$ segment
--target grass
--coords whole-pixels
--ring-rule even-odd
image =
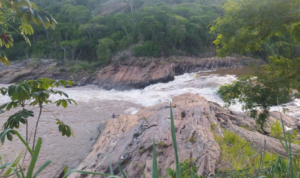
[[[215,140],[219,143],[221,150],[221,158],[222,162],[224,162],[229,166],[228,169],[222,170],[221,171],[221,172],[225,171],[225,172],[230,170],[233,169],[239,171],[248,169],[248,173],[252,173],[256,170],[258,170],[260,166],[266,167],[270,166],[271,163],[275,162],[275,161],[278,156],[278,155],[273,153],[267,152],[264,153],[264,157],[262,161],[261,158],[261,151],[259,151],[255,149],[251,146],[249,142],[242,138],[238,135],[234,133],[225,130],[224,133],[224,137],[220,137],[216,135],[215,136]]]
[[[277,135],[283,142],[284,138],[284,137],[282,125],[277,119],[276,121],[270,124],[271,130],[271,136],[275,138],[277,138]],[[285,134],[289,135],[292,143],[300,145],[300,141],[298,139],[297,141],[297,136],[298,132],[295,130],[293,130],[288,132]]]

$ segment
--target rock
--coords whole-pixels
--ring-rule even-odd
[[[13,83],[19,81],[20,79],[30,75],[32,73],[32,69],[6,69],[8,70],[1,71],[0,74],[0,83],[5,84]]]
[[[48,65],[53,63],[56,61],[53,59],[40,59],[40,63],[43,65]]]
[[[121,175],[115,162],[118,162],[129,177],[142,177],[143,172],[146,177],[151,177],[153,138],[155,140],[157,151],[158,166],[160,170],[160,176],[165,175],[165,172],[168,167],[175,168],[175,163],[174,153],[170,128],[170,112],[169,103],[162,103],[155,106],[141,109],[136,115],[121,116],[116,119],[109,119],[106,123],[105,128],[90,152],[77,168],[81,170],[109,173],[109,156],[115,173]],[[220,152],[220,148],[217,142],[215,141],[213,132],[219,135],[223,135],[221,127],[237,134],[249,141],[251,145],[258,149],[262,149],[265,144],[265,149],[282,155],[286,155],[285,150],[277,139],[267,136],[255,131],[255,121],[244,114],[232,112],[197,95],[188,93],[174,98],[172,105],[176,130],[177,144],[180,163],[187,159],[193,159],[198,170],[197,175],[213,175],[215,170],[219,166]],[[296,125],[294,119],[284,115],[284,123],[291,126]],[[299,145],[292,144],[292,152],[295,156],[299,153],[300,149]],[[272,111],[270,120],[275,119],[279,114]],[[80,174],[75,173],[70,176],[72,178],[79,178]],[[215,127],[212,132],[211,127],[213,123]],[[249,130],[243,129],[248,127]],[[91,178],[92,176],[85,176]]]
[[[143,88],[151,84],[162,82],[168,82],[174,79],[175,74],[173,70],[173,64],[158,65],[153,62],[148,65],[144,67],[136,66],[123,66],[111,65],[105,68],[98,73],[95,79],[92,83],[100,86],[106,89],[120,89],[120,90],[136,88]]]
[[[119,162],[129,177],[142,177],[143,171],[147,177],[151,177],[153,137],[156,142],[159,169],[161,169],[160,176],[163,176],[168,167],[174,168],[175,164],[174,149],[172,143],[169,114],[170,115],[169,103],[163,103],[158,105],[140,110],[136,115],[120,116],[118,119],[108,120],[105,128],[92,150],[78,167],[77,169],[81,169],[90,171],[105,172],[109,172],[109,165],[108,156],[114,162]],[[183,161],[187,159],[194,159],[198,169],[198,174],[205,175],[214,174],[215,166],[219,160],[220,150],[218,143],[214,140],[214,136],[210,129],[210,123],[203,112],[209,110],[209,105],[207,101],[198,95],[188,94],[173,98],[173,103],[178,106],[172,111],[174,112],[179,159]],[[113,164],[114,172],[119,172],[116,164]],[[186,112],[185,118],[180,117],[182,110]],[[80,177],[76,173],[69,177]],[[110,133],[110,137],[106,138],[108,133]],[[144,117],[148,119],[145,120],[141,119]],[[102,157],[98,155],[106,155]]]
[[[236,58],[232,57],[220,58],[202,58],[190,57],[176,56],[178,57],[160,58],[133,58],[127,59],[119,64],[112,64],[103,69],[99,71],[92,83],[97,85],[105,89],[115,89],[119,90],[130,89],[138,89],[143,88],[149,85],[160,82],[168,82],[174,80],[175,75],[181,75],[185,73],[197,72],[203,70],[207,70],[223,68],[230,68],[243,67],[251,63],[258,63],[259,65],[263,64],[263,61],[244,57],[245,58]]]

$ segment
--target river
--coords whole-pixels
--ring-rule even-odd
[[[226,70],[211,71],[192,73],[176,76],[174,81],[167,83],[162,83],[154,84],[143,89],[139,89],[126,91],[104,90],[93,85],[70,88],[61,88],[59,89],[67,93],[70,97],[78,102],[79,106],[71,106],[66,109],[58,108],[51,106],[46,108],[52,112],[44,112],[38,131],[38,136],[42,138],[44,142],[39,162],[41,164],[48,159],[52,159],[54,161],[51,165],[42,175],[42,177],[53,177],[56,171],[62,168],[62,163],[70,167],[75,167],[89,151],[99,135],[99,129],[112,114],[135,114],[140,108],[150,106],[164,102],[171,102],[173,97],[182,94],[190,92],[204,97],[208,100],[223,105],[223,101],[216,93],[217,89],[224,84],[229,84],[236,80],[238,76],[245,74],[252,74],[251,69],[224,69]],[[10,160],[18,155],[24,148],[16,138],[11,142],[6,142],[4,146],[0,145],[0,155],[4,156],[5,160]],[[55,124],[55,117],[60,119],[73,128],[75,134],[75,138],[67,138],[60,135]],[[300,100],[296,100],[285,105],[289,110],[287,114],[298,118],[300,115]],[[241,112],[241,103],[230,107],[231,110]],[[0,104],[9,101],[9,98],[0,96]],[[0,118],[7,118],[13,111],[0,115]],[[274,106],[271,110],[280,110],[281,108]],[[6,119],[0,119],[0,126],[4,123]],[[24,136],[24,127],[21,126],[20,131]],[[52,96],[51,99],[59,99],[55,96]],[[9,85],[0,85],[1,88]],[[32,127],[35,120],[30,123]],[[25,165],[30,164],[26,160]],[[11,149],[15,149],[12,154]]]

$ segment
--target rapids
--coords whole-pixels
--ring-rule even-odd
[[[244,69],[229,69],[213,71],[208,71],[193,73],[188,73],[175,77],[175,80],[167,83],[160,83],[151,85],[143,89],[139,89],[123,91],[109,90],[105,90],[93,85],[89,85],[81,87],[67,88],[58,88],[67,93],[70,98],[74,99],[78,102],[83,102],[87,103],[93,101],[98,102],[113,101],[117,102],[122,101],[133,103],[145,107],[155,105],[164,102],[171,102],[173,97],[182,94],[190,92],[202,96],[208,100],[224,106],[223,100],[215,93],[221,85],[229,84],[236,80],[238,76],[252,73],[251,70],[243,68]],[[284,105],[288,110],[286,114],[296,117],[300,117],[300,98]],[[140,109],[136,107],[130,107],[124,112],[128,114],[135,114]],[[242,106],[240,103],[229,107],[232,110],[238,112],[242,112]],[[4,103],[9,101],[9,98],[1,96],[0,103]],[[273,106],[270,110],[277,111],[282,111],[282,107]],[[0,84],[0,88],[9,86],[7,85]],[[55,95],[50,99],[58,99]]]

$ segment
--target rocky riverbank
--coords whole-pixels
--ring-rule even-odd
[[[120,163],[122,167],[129,177],[142,177],[143,173],[147,177],[151,177],[153,137],[155,138],[157,147],[158,163],[160,171],[160,176],[164,176],[166,168],[170,167],[174,168],[175,164],[171,133],[170,128],[170,107],[169,103],[163,103],[158,105],[141,109],[136,115],[124,115],[114,119],[107,120],[105,127],[101,132],[100,136],[91,150],[77,168],[83,170],[109,173],[109,156],[115,173],[119,172],[116,162]],[[225,129],[239,135],[249,141],[250,144],[257,149],[261,149],[263,147],[269,151],[285,155],[284,149],[277,139],[264,135],[256,131],[255,121],[246,115],[239,113],[234,113],[229,110],[223,108],[217,104],[210,102],[198,95],[188,93],[173,98],[172,106],[174,115],[179,158],[181,162],[187,159],[194,159],[197,166],[197,174],[206,176],[214,174],[216,169],[222,166],[220,158],[221,150],[217,142],[215,141],[214,134],[222,136]],[[297,130],[297,121],[291,117],[283,115],[284,125]],[[296,156],[300,150],[300,145],[292,144],[292,151]],[[275,121],[280,115],[276,112],[271,113],[270,121]],[[79,174],[72,174],[72,178],[80,178]],[[267,124],[267,131],[271,127]],[[88,178],[94,176],[84,176]]]
[[[76,86],[80,86],[88,84],[94,84],[106,89],[116,89],[121,90],[143,88],[149,85],[160,82],[168,82],[174,80],[175,75],[180,75],[186,73],[208,70],[212,70],[224,68],[236,68],[243,67],[255,63],[259,65],[265,64],[262,60],[258,60],[245,57],[207,58],[201,58],[177,56],[178,57],[160,58],[131,58],[119,63],[114,63],[102,69],[97,69],[95,73],[91,74],[84,72],[71,73],[68,66],[63,67],[58,65],[51,60],[44,60],[39,62],[38,64],[30,60],[26,60],[18,63],[13,63],[11,67],[0,66],[0,83],[5,84],[12,83],[23,80],[34,79],[42,77],[54,79],[74,80]]]

